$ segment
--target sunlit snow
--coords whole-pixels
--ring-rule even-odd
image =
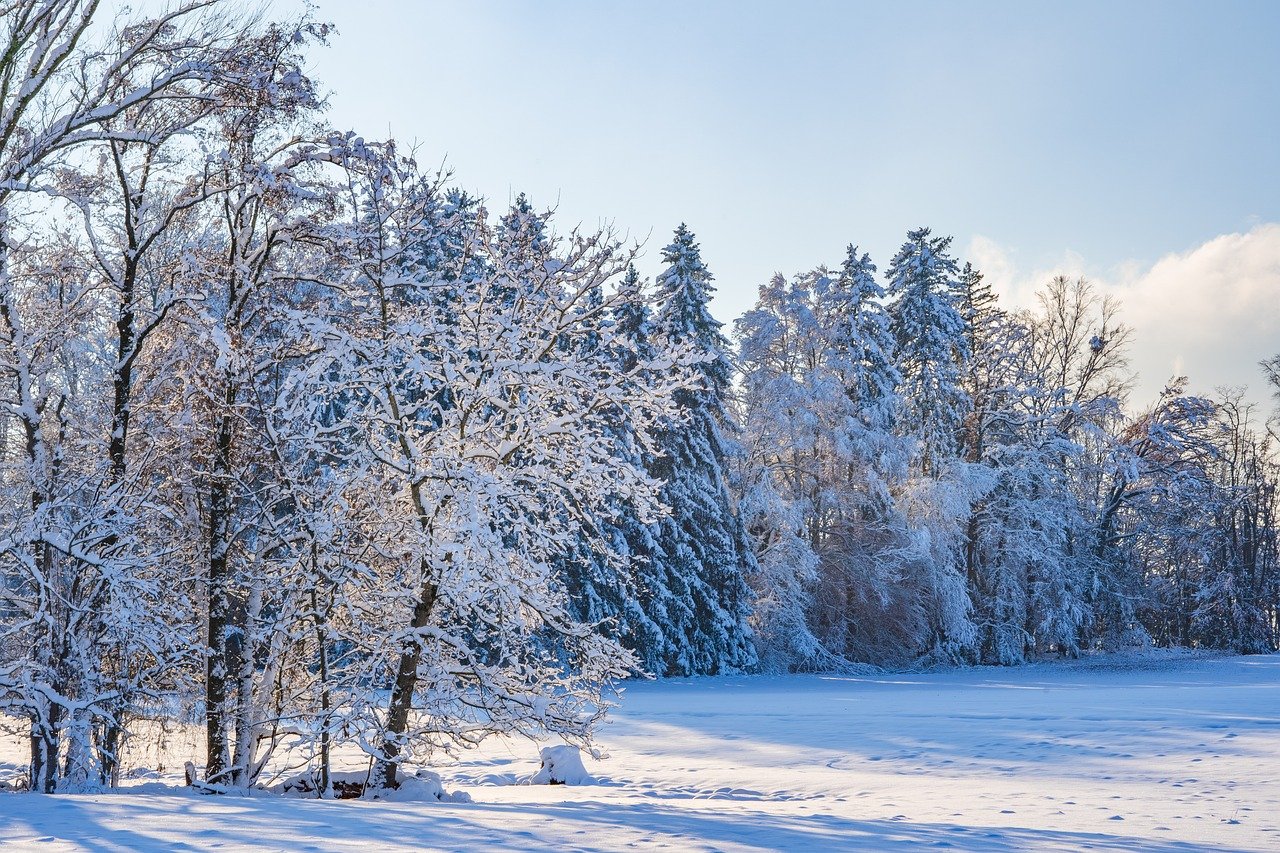
[[[912,850],[926,847],[957,850],[1264,851],[1280,849],[1280,656],[1216,657],[1150,654],[1004,669],[989,668],[863,677],[792,676],[673,680],[632,685],[601,741],[610,757],[585,763],[598,785],[519,785],[539,768],[539,744],[493,739],[480,750],[436,767],[448,789],[470,793],[474,804],[300,800],[201,796],[180,789],[181,762],[197,755],[194,732],[170,732],[164,773],[141,773],[142,793],[51,796],[0,793],[0,847],[37,850],[630,850]],[[0,778],[16,773],[25,761],[20,740],[4,740]]]

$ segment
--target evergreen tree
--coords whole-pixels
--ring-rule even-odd
[[[1026,639],[1028,573],[1044,543],[1036,541],[1037,520],[1029,513],[1040,490],[1032,472],[1036,458],[1019,441],[1032,438],[1031,426],[1010,403],[1021,399],[1015,357],[1025,338],[1020,326],[1010,322],[982,273],[966,262],[956,284],[958,309],[963,320],[969,357],[963,375],[963,388],[971,401],[959,435],[958,453],[978,473],[988,474],[991,487],[975,499],[969,511],[963,553],[964,569],[981,633],[981,654],[986,663],[1014,663],[1022,661]]]
[[[980,272],[966,262],[958,281],[958,308],[964,323],[966,343],[969,356],[964,372],[963,386],[970,403],[959,438],[961,455],[969,462],[981,462],[985,456],[987,435],[999,418],[1005,399],[1011,391],[1009,363],[1013,359],[1021,334],[998,304],[998,300]]]
[[[951,237],[933,237],[928,227],[912,231],[888,269],[891,325],[896,344],[897,366],[902,378],[900,393],[903,400],[903,422],[919,442],[921,471],[935,477],[947,460],[955,455],[959,430],[971,402],[962,387],[963,372],[970,356],[965,320],[959,310],[957,264],[948,253]]]
[[[652,522],[627,495],[613,495],[594,521],[594,536],[580,538],[572,549],[561,557],[559,571],[568,592],[571,611],[581,621],[599,626],[606,634],[616,638],[637,656],[642,671],[662,673],[665,669],[663,624],[674,606],[661,573],[663,562]],[[659,354],[651,339],[652,314],[636,268],[630,265],[608,310],[615,337],[606,358],[619,374],[627,375]],[[644,430],[638,427],[632,412],[627,406],[614,406],[602,412],[601,430],[612,436],[620,462],[644,471],[651,456],[644,449]],[[599,311],[604,296],[595,287],[588,292],[587,312]],[[599,345],[599,333],[584,335],[579,345],[588,351]]]
[[[850,508],[853,516],[864,521],[873,516],[881,519],[891,506],[890,481],[901,476],[904,463],[904,445],[893,433],[900,403],[896,389],[903,379],[895,363],[895,348],[889,316],[883,304],[884,290],[875,280],[876,267],[868,255],[849,245],[838,277],[820,281],[816,294],[816,307],[826,348],[823,358],[827,371],[836,379],[853,410],[843,423],[837,444],[845,448],[846,466],[842,473],[849,481],[849,488],[859,497],[858,506]]]
[[[669,345],[692,347],[704,360],[695,367],[701,378],[701,388],[676,393],[682,420],[670,423],[655,436],[660,455],[651,460],[650,474],[663,483],[659,498],[671,511],[659,521],[656,539],[662,551],[664,586],[675,609],[662,615],[666,638],[663,675],[710,674],[750,669],[757,663],[748,622],[750,607],[746,575],[754,570],[754,561],[741,520],[736,516],[728,488],[727,469],[733,450],[726,435],[733,427],[727,407],[732,371],[728,356],[728,343],[707,307],[714,289],[692,233],[682,223],[662,255],[666,268],[658,278],[656,336]]]
[[[910,536],[894,495],[906,470],[908,443],[893,433],[900,401],[896,390],[901,381],[894,357],[895,345],[883,300],[886,294],[875,278],[876,268],[868,255],[849,244],[838,276],[819,280],[815,299],[824,344],[823,363],[838,389],[835,395],[845,404],[838,417],[829,418],[833,436],[832,446],[840,450],[831,474],[842,482],[843,507],[821,548],[820,581],[810,618],[828,648],[855,661],[905,660],[904,649],[914,646],[919,624],[915,590],[901,582],[910,572],[902,557],[911,550]]]
[[[889,308],[901,380],[901,432],[916,443],[918,477],[907,484],[901,504],[919,550],[916,583],[923,594],[923,605],[930,627],[926,653],[930,658],[952,660],[969,658],[977,641],[963,567],[963,546],[970,505],[982,488],[980,472],[964,468],[957,456],[959,431],[971,404],[962,384],[970,354],[965,321],[960,311],[957,262],[948,254],[951,238],[933,237],[928,227],[912,231],[890,265],[888,293],[894,299]]]
[[[882,303],[886,293],[874,278],[876,267],[866,253],[859,254],[858,247],[850,243],[838,277],[826,281],[826,286],[818,290],[818,310],[826,328],[830,348],[827,359],[830,366],[840,377],[848,395],[858,408],[860,421],[869,430],[886,430],[892,426],[898,400],[895,391],[901,377],[894,362],[894,344],[889,318]]]
[[[540,213],[535,210],[524,193],[520,193],[507,212],[500,218],[496,230],[496,244],[502,253],[502,267],[497,271],[502,282],[493,295],[510,309],[517,299],[540,300],[547,298],[545,283],[555,273],[558,262],[553,256],[556,240],[548,231],[549,212]],[[527,279],[529,283],[521,285]]]

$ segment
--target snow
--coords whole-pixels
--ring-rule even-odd
[[[515,785],[537,767],[538,751],[526,740],[495,741],[436,768],[448,789],[468,792],[475,803],[300,800],[269,796],[203,797],[179,788],[183,755],[172,756],[158,782],[147,773],[131,793],[51,796],[0,793],[0,849],[53,851],[90,850],[624,850],[914,850],[926,847],[983,851],[1263,851],[1280,849],[1280,655],[1241,657],[1146,653],[1004,669],[985,668],[859,677],[783,676],[671,680],[631,685],[601,740],[611,757],[586,766],[599,783],[590,787]],[[0,780],[21,764],[23,743],[10,736],[0,746]]]
[[[445,790],[439,774],[421,768],[413,775],[401,780],[399,787],[393,791],[379,796],[395,802],[418,802],[422,803],[437,802],[469,803],[473,800],[468,793],[460,791],[450,792]]]
[[[591,785],[595,783],[595,779],[586,771],[583,764],[580,749],[570,745],[543,747],[540,752],[541,760],[540,770],[529,779],[529,784]]]

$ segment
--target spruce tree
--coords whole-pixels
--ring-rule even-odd
[[[660,497],[671,513],[658,522],[656,540],[661,550],[663,586],[670,594],[670,611],[659,614],[666,640],[663,658],[665,675],[711,674],[747,670],[757,663],[747,619],[751,610],[745,576],[755,568],[748,540],[729,493],[727,475],[731,446],[726,434],[734,428],[727,407],[732,372],[727,341],[707,307],[714,289],[693,235],[682,223],[662,255],[666,267],[657,280],[656,336],[667,343],[692,347],[706,359],[698,367],[703,387],[676,395],[683,418],[660,430],[654,438],[662,454],[651,460],[650,474],[664,483]]]
[[[891,325],[896,344],[898,369],[902,377],[903,419],[919,442],[921,471],[935,477],[947,460],[956,454],[957,438],[970,401],[961,384],[969,353],[965,321],[959,309],[956,261],[948,254],[951,238],[933,237],[928,227],[911,231],[888,269]]]
[[[888,269],[891,325],[895,340],[902,402],[899,432],[916,445],[914,470],[920,475],[907,485],[902,506],[920,547],[914,580],[924,594],[922,601],[929,625],[926,658],[950,661],[970,659],[977,638],[964,568],[963,547],[971,504],[983,487],[981,472],[963,465],[958,457],[958,437],[971,402],[962,385],[969,354],[966,324],[959,308],[958,266],[948,253],[951,238],[934,237],[926,227],[912,231]]]
[[[572,612],[581,621],[595,625],[633,651],[645,672],[664,673],[664,635],[659,625],[666,622],[665,614],[672,610],[671,595],[661,574],[663,563],[652,522],[639,514],[634,502],[625,495],[614,495],[595,520],[594,529],[562,557],[558,570],[568,593]],[[652,315],[637,271],[631,265],[618,288],[618,295],[608,313],[617,337],[606,356],[619,374],[634,372],[638,364],[654,358],[657,352],[651,341]],[[643,470],[649,463],[631,410],[623,405],[602,412],[602,429],[613,436],[621,462]],[[593,288],[584,311],[599,311],[603,295]],[[598,335],[584,336],[579,345],[588,348],[599,346]]]
[[[830,350],[827,357],[828,365],[840,375],[848,395],[858,408],[862,425],[869,430],[886,429],[891,426],[897,402],[895,388],[901,379],[894,362],[894,341],[890,329],[890,320],[882,304],[886,292],[875,280],[876,267],[867,253],[860,254],[857,246],[849,244],[839,275],[818,292],[819,310],[827,327]]]

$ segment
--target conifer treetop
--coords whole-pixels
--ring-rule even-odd
[[[711,283],[713,276],[704,264],[694,235],[682,222],[676,230],[671,243],[662,249],[662,258],[667,267],[657,278],[657,296],[660,306],[657,317],[658,326],[666,335],[674,340],[688,341],[709,349],[722,350],[727,349],[728,343],[719,330],[723,325],[710,314],[708,304],[716,289]]]

